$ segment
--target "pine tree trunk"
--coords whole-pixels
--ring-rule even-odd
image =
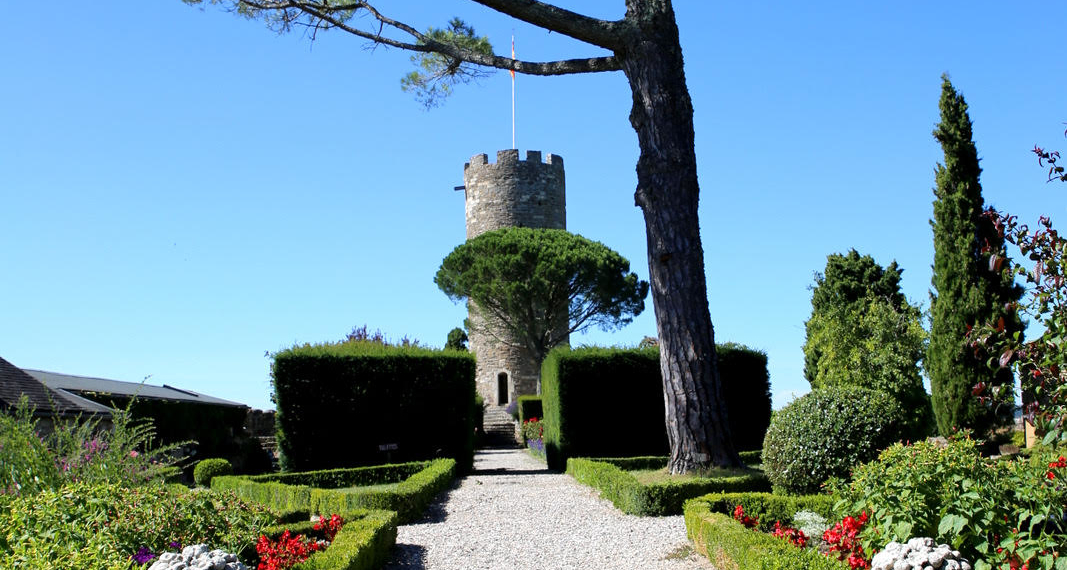
[[[709,312],[698,216],[699,193],[694,145],[693,108],[684,77],[682,54],[674,14],[669,0],[628,0],[627,20],[637,26],[622,53],[616,52],[632,89],[633,103],[630,119],[639,139],[638,184],[634,199],[645,216],[650,280],[660,345],[660,359],[666,406],[666,419],[671,455],[668,467],[671,473],[683,473],[707,466],[737,466],[741,464],[731,440],[718,373],[713,330]]]

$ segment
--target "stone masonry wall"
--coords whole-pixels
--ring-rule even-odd
[[[467,240],[488,231],[509,227],[566,229],[564,162],[560,156],[549,154],[543,163],[540,151],[527,151],[526,160],[520,160],[518,149],[498,151],[496,164],[489,163],[486,154],[475,155],[464,167]],[[476,314],[471,312],[470,349],[477,357],[476,374],[477,390],[490,405],[502,405],[515,400],[519,395],[536,394],[540,367],[525,351],[498,340],[506,337],[506,332],[497,326],[493,335],[476,330],[484,327]],[[508,380],[506,399],[498,398],[498,376],[506,373]]]

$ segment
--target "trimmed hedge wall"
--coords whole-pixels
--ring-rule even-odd
[[[435,496],[450,485],[455,475],[456,461],[449,458],[426,462],[370,468],[257,476],[219,476],[212,479],[212,489],[235,492],[241,498],[255,501],[282,512],[305,510],[318,513],[341,513],[363,509],[379,509],[396,511],[399,524],[406,524],[418,519]],[[359,488],[376,484],[397,483],[396,487],[391,489]],[[314,485],[329,485],[323,488]]]
[[[524,395],[519,397],[517,406],[519,417],[518,419],[520,424],[531,418],[544,418],[542,399],[541,396]]]
[[[559,347],[550,352],[542,366],[542,396],[545,419],[544,442],[549,469],[564,471],[569,457],[616,457],[650,455],[666,455],[669,451],[665,425],[662,385],[660,381],[658,354],[657,349],[636,349],[578,348]]]
[[[765,433],[770,423],[772,412],[772,400],[766,353],[735,343],[724,343],[716,346],[718,361],[718,367],[724,398],[727,404],[729,421],[734,445],[738,451],[758,450],[762,448]]]
[[[763,491],[771,488],[763,472],[753,471],[751,475],[715,478],[696,478],[680,481],[673,481],[644,485],[633,475],[623,469],[657,469],[667,466],[667,457],[654,458],[593,459],[573,458],[568,459],[566,472],[579,482],[598,489],[602,497],[608,500],[625,513],[644,516],[661,516],[681,514],[686,500],[713,492]]]
[[[560,347],[550,352],[542,366],[542,397],[545,422],[545,445],[549,469],[564,470],[568,457],[612,457],[668,454],[669,450],[666,432],[663,391],[658,348],[626,349]],[[720,373],[735,447],[739,450],[761,449],[771,414],[771,397],[766,354],[737,344],[727,343],[717,346]]]
[[[278,445],[282,455],[282,468],[287,471],[307,471],[449,457],[456,459],[461,472],[469,472],[473,463],[474,437],[475,368],[474,357],[468,353],[409,347],[396,347],[368,341],[349,342],[295,347],[273,354],[272,375],[277,412],[276,419]]]
[[[698,551],[706,557],[718,568],[737,570],[846,570],[850,567],[845,563],[821,554],[810,548],[801,549],[769,534],[746,528],[730,516],[710,510],[708,503],[699,499],[686,502],[684,513],[687,535]]]

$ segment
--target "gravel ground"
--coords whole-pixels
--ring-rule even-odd
[[[475,471],[436,499],[423,519],[415,524],[400,526],[394,556],[385,569],[456,570],[567,570],[579,568],[633,570],[715,570],[708,560],[693,552],[686,537],[683,517],[638,517],[621,513],[589,487],[579,484],[570,476],[549,472],[544,465],[521,450],[482,450],[475,455]]]

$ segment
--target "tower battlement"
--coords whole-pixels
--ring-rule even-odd
[[[522,162],[546,165],[551,165],[562,169],[563,165],[563,158],[554,154],[548,154],[542,163],[542,155],[541,151],[527,150],[525,162],[519,159],[519,152],[516,148],[497,151],[497,163],[489,163],[487,154],[484,153],[473,156],[469,162],[465,164],[464,168],[465,176],[468,169],[472,167],[478,168],[480,167],[495,168],[504,167],[509,168],[518,163]]]
[[[464,167],[467,239],[473,238],[485,232],[506,227],[520,227],[566,229],[565,202],[565,176],[562,157],[549,153],[543,163],[541,151],[527,151],[525,160],[520,160],[518,149],[498,150],[496,163],[489,163],[486,153],[475,155]]]

